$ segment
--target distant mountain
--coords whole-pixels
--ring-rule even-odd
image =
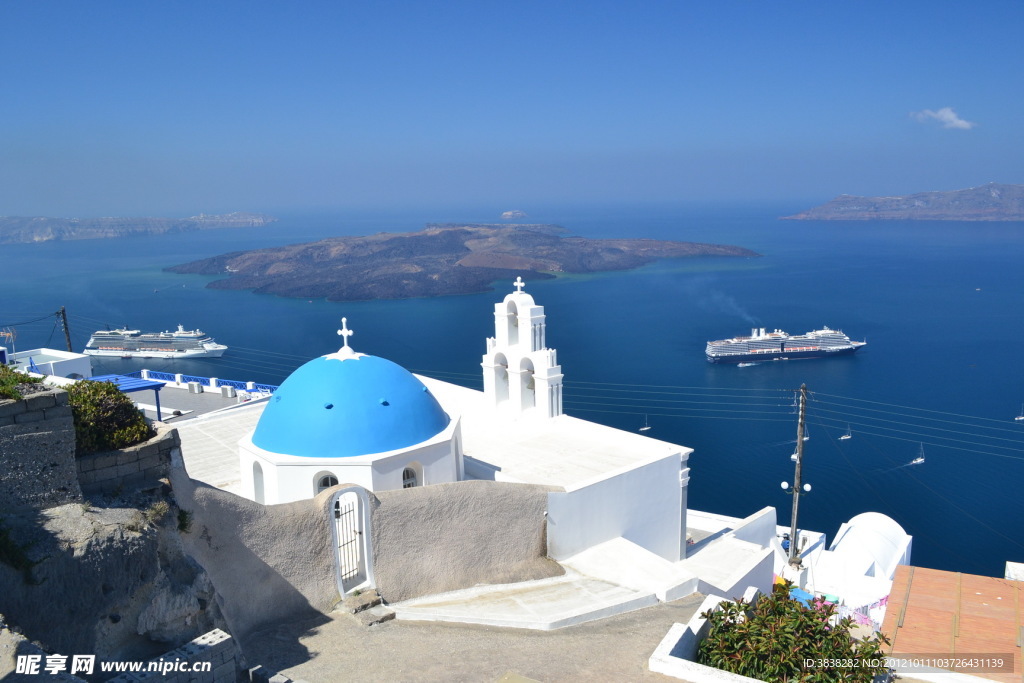
[[[882,197],[864,197],[849,195],[842,195],[822,205],[794,215],[782,218],[786,220],[944,220],[967,221],[1024,221],[1024,185],[1014,185],[990,183],[979,187],[953,191],[925,192],[904,196]]]
[[[255,213],[235,212],[226,214],[214,215],[201,214],[186,219],[156,218],[131,218],[111,217],[82,219],[74,218],[26,217],[0,217],[0,244],[40,242],[46,241],[114,238],[128,236],[186,232],[209,229],[228,228],[260,227],[276,221],[274,217]]]
[[[706,255],[753,257],[759,254],[740,247],[642,239],[590,239],[562,236],[566,229],[550,225],[440,224],[415,233],[382,233],[361,237],[337,237],[310,243],[232,253],[168,268],[172,272],[227,276],[206,286],[219,289],[247,289],[286,297],[319,298],[341,301],[443,296],[487,291],[495,280],[520,276],[533,279],[553,277],[552,272],[582,273],[632,269],[659,259]]]

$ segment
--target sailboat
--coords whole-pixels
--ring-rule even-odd
[[[644,424],[639,429],[640,432],[644,432],[649,430],[652,428],[649,424],[648,416],[645,414]]]
[[[920,443],[919,456],[910,462],[911,465],[920,464],[925,462],[924,452],[923,447],[923,442],[921,445]]]
[[[1024,404],[1022,404],[1021,411],[1020,415],[1014,418],[1015,421],[1024,421]]]
[[[849,423],[848,426],[846,433],[840,436],[838,440],[848,440],[852,438],[852,434]]]

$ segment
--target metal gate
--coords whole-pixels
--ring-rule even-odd
[[[342,594],[346,593],[365,582],[367,578],[365,553],[363,513],[360,497],[355,493],[350,491],[342,494],[335,500],[333,512],[334,516],[337,572]]]

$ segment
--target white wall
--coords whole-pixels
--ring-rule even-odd
[[[651,671],[693,683],[760,683],[759,679],[754,679],[696,663],[697,648],[710,629],[708,622],[700,615],[712,609],[716,609],[719,603],[727,599],[714,595],[708,595],[687,624],[674,624],[653,653],[648,662],[648,666]],[[755,599],[757,592],[755,588],[750,588],[742,595],[749,601]]]
[[[776,538],[776,509],[772,507],[766,507],[742,520],[730,533],[735,538],[762,546],[767,548]]]
[[[317,493],[317,483],[320,477],[330,474],[337,478],[339,484],[355,484],[372,491],[401,489],[403,469],[413,463],[422,475],[418,485],[458,482],[463,467],[461,449],[461,428],[458,420],[453,420],[444,432],[419,445],[385,454],[336,458],[311,458],[285,455],[268,452],[254,445],[249,435],[238,442],[242,494],[251,500],[255,500],[252,462],[259,462],[264,472],[264,503],[270,505],[313,498]]]
[[[456,442],[462,439],[453,439],[437,443],[431,443],[421,447],[412,448],[395,455],[374,460],[372,471],[372,485],[367,487],[374,491],[394,490],[403,488],[403,470],[414,462],[422,474],[418,485],[427,485],[459,481],[461,453],[456,453]],[[458,436],[460,432],[457,428],[454,435]]]
[[[595,545],[621,536],[665,559],[674,562],[680,559],[681,496],[680,479],[681,454],[677,452],[657,460],[565,492],[549,493],[547,523],[549,556],[556,560],[565,559]]]
[[[10,354],[9,360],[15,361],[20,371],[27,373],[31,357],[39,369],[40,373],[64,378],[75,375],[85,378],[93,377],[91,360],[88,355],[74,353],[53,349],[40,348]]]

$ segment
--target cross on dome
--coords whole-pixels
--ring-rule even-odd
[[[349,348],[348,339],[355,332],[347,328],[347,318],[343,317],[342,319],[342,328],[337,331],[337,334],[343,337],[343,348]]]
[[[521,276],[517,276],[517,278],[514,283],[515,289],[516,287],[517,292],[521,292],[525,286],[525,282],[522,280]]]
[[[324,356],[325,358],[343,361],[350,359],[357,359],[365,356],[365,354],[355,352],[349,345],[348,338],[355,333],[347,327],[347,318],[342,317],[342,328],[337,330],[337,334],[343,338],[343,346],[336,352]]]

